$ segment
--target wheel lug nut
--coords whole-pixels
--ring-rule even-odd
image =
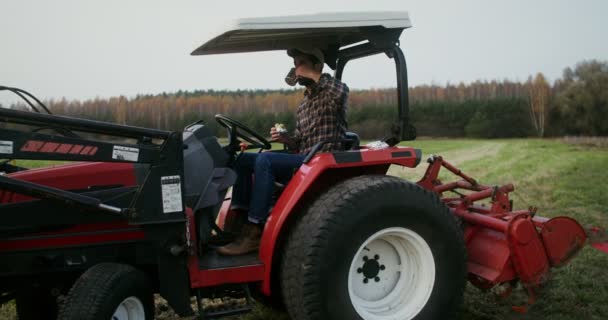
[[[366,278],[362,281],[366,284],[368,283],[368,279]]]
[[[376,254],[374,257],[375,260],[378,260],[379,259],[379,255]]]
[[[380,268],[380,270],[384,270],[387,268],[383,265],[381,265]]]
[[[362,273],[363,272],[362,268],[358,268],[357,271],[357,273]]]
[[[379,277],[375,277],[374,281],[375,279],[375,282],[379,282],[380,280],[380,278]]]

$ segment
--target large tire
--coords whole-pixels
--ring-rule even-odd
[[[357,319],[370,320],[453,319],[462,300],[466,276],[466,255],[463,235],[458,221],[440,201],[438,197],[416,185],[395,177],[385,176],[361,176],[339,183],[313,202],[295,224],[284,248],[284,257],[281,262],[281,285],[284,301],[291,318],[295,320],[328,320]]]
[[[146,275],[142,272],[128,265],[112,263],[102,263],[94,266],[81,275],[69,292],[65,302],[60,310],[58,320],[65,320],[152,320],[154,316],[154,308],[153,293]]]

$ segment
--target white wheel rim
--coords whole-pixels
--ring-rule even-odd
[[[351,263],[348,278],[348,289],[351,302],[360,317],[366,320],[404,320],[413,319],[422,310],[429,300],[435,281],[435,264],[431,249],[425,240],[417,233],[409,229],[398,227],[382,229],[367,239],[360,247]]]
[[[145,320],[145,310],[142,303],[138,298],[131,296],[122,301],[117,308],[114,313],[111,320]]]

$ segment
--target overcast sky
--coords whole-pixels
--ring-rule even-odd
[[[220,27],[235,18],[345,11],[396,10],[409,12],[413,27],[402,34],[401,41],[408,62],[410,85],[497,79],[525,80],[531,73],[542,72],[551,80],[561,77],[562,69],[586,59],[608,60],[608,0],[513,0],[509,1],[471,0],[449,1],[423,0],[383,0],[345,1],[317,0],[295,1],[283,0],[261,1],[184,1],[118,0],[88,1],[0,0],[0,84],[22,88],[44,99],[54,98],[83,99],[124,95],[131,97],[139,93],[154,93],[201,89],[288,88],[282,79],[293,63],[283,52],[274,52],[212,56],[189,56],[191,51],[218,33]],[[343,77],[351,88],[387,87],[395,85],[394,64],[382,55],[350,63]],[[17,99],[7,93],[0,91],[0,103],[7,104]]]

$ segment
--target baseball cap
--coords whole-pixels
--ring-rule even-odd
[[[321,50],[317,48],[292,48],[287,50],[287,54],[291,57],[293,57],[297,55],[302,53],[307,54],[313,56],[319,60],[321,64],[324,64],[324,56]]]

